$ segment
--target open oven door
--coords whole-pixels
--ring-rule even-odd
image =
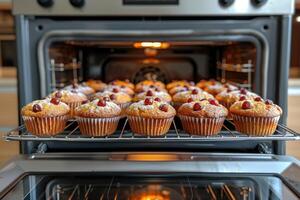
[[[300,169],[299,161],[287,156],[247,154],[221,154],[177,153],[132,153],[104,153],[88,154],[84,153],[68,154],[52,154],[21,156],[7,164],[0,172],[0,187],[1,191],[0,198],[5,200],[12,199],[119,199],[141,200],[180,199],[286,199],[292,200],[300,198]]]

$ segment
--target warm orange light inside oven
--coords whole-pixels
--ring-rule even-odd
[[[136,48],[149,48],[164,49],[169,48],[170,44],[166,42],[135,42],[133,46]]]
[[[141,196],[140,200],[167,200],[167,199],[160,195],[156,194],[149,194],[151,195],[147,195]]]
[[[129,154],[126,160],[131,161],[174,161],[179,160],[178,156],[177,155],[165,154]]]

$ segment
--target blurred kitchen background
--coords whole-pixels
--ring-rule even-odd
[[[17,94],[17,75],[16,70],[17,66],[16,49],[16,40],[13,17],[11,14],[11,9],[12,5],[10,0],[0,0],[0,113],[0,132],[1,136],[0,143],[0,165],[8,159],[19,153],[19,146],[18,142],[7,142],[3,141],[2,136],[9,130],[17,126],[18,125]],[[300,0],[296,0],[296,10],[293,21],[292,50],[290,71],[288,105],[288,126],[296,131],[300,132],[300,121],[299,117],[300,111]],[[300,147],[298,147],[296,142],[287,142],[287,154],[292,155],[300,159]]]

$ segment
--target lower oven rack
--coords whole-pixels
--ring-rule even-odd
[[[300,134],[281,124],[278,124],[277,128],[274,134],[270,136],[249,136],[232,129],[228,126],[234,127],[234,123],[230,120],[226,120],[220,133],[214,136],[202,136],[190,135],[183,131],[177,128],[175,121],[173,121],[173,128],[167,134],[163,136],[155,137],[146,136],[135,134],[131,131],[125,129],[127,124],[128,120],[126,119],[120,131],[117,131],[112,135],[104,137],[92,137],[80,134],[80,130],[76,121],[70,121],[65,130],[65,131],[55,136],[44,137],[40,137],[33,135],[27,131],[25,126],[23,125],[9,132],[4,136],[5,140],[10,141],[51,141],[74,142],[142,142],[187,142],[213,142],[236,141],[279,141],[300,140]]]

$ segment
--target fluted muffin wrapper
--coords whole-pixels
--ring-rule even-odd
[[[273,135],[273,134],[276,130],[280,116],[276,117],[256,117],[242,116],[231,113],[235,126],[236,130],[242,133],[244,133],[250,136],[268,136]]]
[[[79,125],[79,128],[81,132],[81,134],[94,137],[100,137],[107,136],[112,134],[116,131],[120,117],[118,116],[114,117],[108,118],[89,118],[79,117],[75,117]]]
[[[128,117],[128,121],[131,129],[134,133],[142,135],[151,136],[155,137],[156,136],[160,136],[166,134],[170,128],[171,125],[174,117],[166,118],[149,118],[137,116],[126,116]]]
[[[75,117],[75,109],[83,103],[81,102],[71,102],[66,104],[70,107],[70,117],[73,118]]]
[[[221,131],[225,118],[225,117],[216,118],[200,117],[195,117],[182,115],[178,115],[181,121],[184,131],[192,135],[208,136],[212,136],[217,134]]]
[[[117,104],[120,106],[121,110],[121,114],[119,115],[123,118],[126,117],[126,109],[130,106],[131,102],[127,102],[129,103]]]
[[[60,133],[65,130],[66,122],[68,121],[69,117],[68,115],[63,115],[65,116],[45,117],[36,117],[26,116],[22,116],[26,129],[31,133],[38,136],[52,136],[56,135]]]

